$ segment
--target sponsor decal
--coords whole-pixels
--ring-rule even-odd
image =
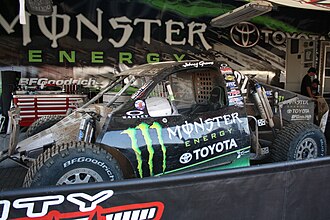
[[[63,168],[66,168],[74,164],[79,163],[91,163],[95,165],[99,166],[103,169],[104,169],[107,174],[110,178],[112,180],[114,180],[114,176],[111,170],[103,161],[99,161],[98,159],[81,156],[82,157],[77,157],[67,161],[63,163]]]
[[[139,174],[139,175],[142,179],[143,175],[142,164],[142,153],[139,147],[141,144],[139,145],[137,141],[137,131],[141,131],[142,136],[144,141],[147,146],[147,148],[149,155],[148,161],[150,176],[154,176],[153,169],[153,160],[154,152],[152,140],[150,134],[150,130],[152,129],[156,131],[159,144],[160,144],[162,153],[163,155],[163,159],[162,164],[163,172],[165,172],[166,168],[166,147],[163,140],[162,133],[162,127],[158,122],[154,122],[151,126],[145,123],[140,124],[134,128],[129,128],[123,131],[121,134],[127,134],[131,140],[131,146],[135,153],[137,161],[138,162],[137,167]]]
[[[243,99],[244,101],[244,98],[240,96],[238,97],[228,97],[229,101],[229,106],[243,106],[244,104]]]
[[[209,135],[203,135],[202,137],[198,138],[196,138],[185,141],[185,147],[191,147],[193,145],[199,144],[204,142],[208,142],[210,140],[214,140],[224,136],[229,133],[230,134],[232,134],[232,128],[230,128],[226,130],[222,130],[208,134]]]
[[[226,87],[230,89],[235,88],[237,88],[236,82],[226,82]]]
[[[245,155],[250,153],[250,150],[245,150],[237,152],[237,159],[238,159]]]
[[[237,80],[237,82],[240,86],[240,89],[242,94],[246,94],[247,93],[248,77],[247,77],[243,74],[237,71],[234,71],[234,74]]]
[[[260,37],[260,33],[258,29],[254,24],[247,22],[242,22],[238,24],[233,26],[230,31],[230,35],[232,40],[232,42],[241,47],[247,48],[248,47],[252,47],[258,43]]]
[[[141,118],[148,118],[148,115],[145,115],[143,111],[139,110],[132,110],[127,112],[126,111],[126,116],[122,116],[123,119]]]
[[[208,65],[212,65],[215,63],[213,62],[207,62],[201,61],[199,62],[188,62],[184,64],[183,63],[183,67],[196,67],[194,68],[203,67]]]
[[[185,164],[190,162],[193,158],[196,162],[202,159],[206,158],[210,156],[218,155],[224,152],[238,147],[237,143],[236,143],[235,139],[231,138],[232,139],[217,142],[201,148],[195,150],[191,153],[188,152],[182,155],[181,156],[179,160],[181,164]]]
[[[49,84],[60,86],[65,85],[79,85],[86,86],[101,85],[101,83],[97,83],[96,80],[95,80],[91,78],[87,79],[74,79],[72,78],[64,80],[54,80],[46,78],[21,78],[19,82],[19,85],[22,86],[27,86],[36,85],[43,86]]]
[[[312,119],[313,110],[309,105],[309,100],[298,100],[288,105],[287,104],[287,108],[286,113],[290,115],[291,120],[296,121],[298,120],[307,121]]]
[[[226,86],[228,91],[227,95],[228,95],[229,106],[236,106],[240,107],[244,106],[244,98],[240,95],[247,93],[247,89],[246,89],[248,81],[248,77],[245,77],[244,75],[237,71],[232,72],[231,68],[223,67],[221,70],[225,77],[226,82]],[[237,85],[239,85],[240,85],[240,89],[239,89]],[[237,84],[236,83],[235,79],[237,80]]]
[[[307,100],[298,100],[296,101],[292,104],[301,105],[308,105],[309,103],[309,101]]]
[[[241,94],[240,90],[236,89],[237,90],[233,90],[230,88],[227,89],[231,91],[229,93],[228,91],[228,96],[229,104],[227,105],[232,106],[236,106],[240,107],[244,106],[244,100],[243,102],[244,98],[241,95]]]
[[[143,114],[144,112],[140,110],[133,110],[126,113],[126,114],[130,116],[139,116]]]
[[[266,92],[266,96],[268,97],[272,97],[273,95],[273,91],[271,90],[266,90],[268,91],[264,91]]]
[[[205,39],[204,34],[207,29],[207,24],[194,21],[187,23],[181,21],[177,21],[172,19],[168,20],[139,18],[131,19],[125,16],[115,17],[103,17],[106,13],[97,7],[95,12],[97,21],[91,21],[82,14],[72,17],[66,14],[59,14],[56,6],[54,6],[52,16],[38,16],[38,26],[45,38],[51,40],[51,48],[57,48],[59,40],[67,35],[75,29],[76,33],[75,36],[77,41],[82,41],[83,32],[87,30],[93,32],[95,35],[95,41],[100,42],[105,38],[107,42],[115,48],[122,48],[131,40],[135,33],[140,31],[140,27],[144,29],[141,36],[144,42],[151,45],[152,34],[156,34],[163,33],[165,29],[164,43],[168,45],[184,45],[188,44],[194,46],[198,42],[194,39],[199,39],[199,41],[205,50],[211,49],[211,47]],[[21,25],[22,29],[23,46],[26,46],[32,42],[33,38],[31,38],[31,22],[30,20],[32,15],[27,13],[26,19],[27,21],[25,25]],[[15,32],[14,28],[18,21],[19,15],[11,21],[8,21],[4,18],[0,25],[4,28],[8,35]],[[113,39],[113,35],[109,35],[102,30],[105,24],[112,30],[112,34],[117,33],[121,33],[119,38]],[[72,27],[72,19],[76,19],[77,27]],[[179,40],[175,39],[174,35],[183,37]],[[58,23],[62,24],[60,28],[56,27]],[[50,26],[45,25],[48,22]]]
[[[7,220],[8,218],[11,204],[10,201],[6,200],[1,200],[0,203],[0,210],[1,214],[0,216],[0,220]]]
[[[191,161],[193,157],[191,153],[187,152],[188,153],[184,153],[184,154],[180,156],[179,162],[182,164],[186,164],[190,162]]]
[[[278,102],[281,102],[285,100],[285,97],[283,96],[278,96]]]
[[[264,119],[261,119],[257,120],[257,123],[258,127],[261,127],[266,125],[266,120]]]
[[[71,49],[70,54],[66,51],[59,50],[57,54],[59,58],[58,63],[64,63],[64,62],[73,64],[76,63],[76,53],[77,51],[72,50]],[[28,54],[27,57],[29,62],[32,63],[43,63],[44,61],[43,57],[48,55],[41,50],[28,50]],[[106,61],[106,56],[107,56],[106,52],[102,51],[91,51],[90,54],[91,58],[90,63],[94,63],[98,64],[103,63]],[[134,61],[134,57],[137,55],[134,53],[128,52],[124,51],[126,52],[118,52],[117,55],[118,59],[118,63],[123,63],[132,64]],[[147,53],[145,54],[145,58],[147,63],[154,63],[159,62],[164,60],[161,53],[160,53],[150,52],[152,53]],[[173,53],[172,55],[171,53],[168,59],[170,59],[174,61],[182,61],[186,55],[187,54],[177,54]]]
[[[230,74],[230,75],[233,74],[233,72],[231,68],[229,67],[221,67],[220,70],[222,74],[227,74],[225,75]]]
[[[243,122],[239,117],[238,113],[236,112],[234,113],[233,113],[206,119],[206,120],[199,118],[199,122],[195,122],[191,123],[185,121],[185,123],[181,125],[176,125],[174,129],[170,127],[167,128],[169,138],[172,139],[174,135],[174,137],[179,137],[177,138],[181,139],[184,137],[186,140],[189,136],[190,139],[193,133],[199,134],[197,133],[206,131],[210,132],[214,130],[214,129],[221,128],[221,123],[222,121],[225,125],[229,125]]]
[[[232,27],[230,31],[230,37],[233,43],[241,47],[246,48],[253,47],[262,39],[264,43],[269,44],[282,45],[286,43],[287,39],[296,39],[317,40],[325,40],[327,37],[320,35],[316,34],[296,33],[291,33],[287,32],[277,31],[266,29],[259,29],[253,24],[249,22],[240,22]]]
[[[308,121],[312,119],[312,115],[292,115],[291,118],[292,121],[300,120],[304,121]]]
[[[233,81],[234,83],[235,80],[235,76],[231,75],[226,75],[225,78],[226,81]]]
[[[228,91],[228,96],[232,98],[238,97],[241,96],[240,90],[236,89],[235,89]]]
[[[142,111],[145,109],[145,102],[141,100],[137,100],[136,102],[135,100],[135,108]]]
[[[283,116],[286,120],[293,121],[313,121],[314,110],[313,105],[314,107],[314,104],[308,100],[304,99],[299,99],[297,100],[288,104],[284,106],[283,112]],[[279,96],[278,99],[284,100],[284,96]]]
[[[218,142],[211,145],[206,146],[199,149],[194,150],[193,153],[195,160],[198,161],[199,159],[206,158],[209,156],[211,156],[217,153],[221,153],[224,151],[231,150],[232,148],[236,148],[238,147],[236,141],[232,138],[233,139]]]
[[[262,147],[261,149],[260,147],[261,153],[262,155],[267,154],[269,154],[270,153],[269,148],[270,147]]]
[[[155,81],[151,80],[146,83],[134,93],[131,97],[131,99],[141,98],[140,97],[144,94],[146,88],[147,88]]]
[[[14,212],[16,210],[26,210],[25,215],[19,218],[15,220],[27,220],[32,218],[38,220],[85,219],[97,219],[101,220],[114,219],[137,219],[135,220],[150,219],[158,220],[162,217],[164,209],[164,204],[158,201],[152,202],[131,204],[111,207],[104,207],[99,204],[106,201],[114,195],[114,190],[104,190],[92,196],[85,193],[71,193],[66,197],[62,195],[56,195],[22,198],[16,199],[11,205],[11,202],[7,200],[0,200],[0,207],[3,206],[0,210],[0,220],[4,220],[10,218],[10,211]],[[55,208],[65,203],[66,206],[68,202],[73,207],[77,207],[77,211],[64,213]]]
[[[84,134],[85,134],[84,130],[81,130],[80,128],[78,136],[78,140],[83,140]]]
[[[287,109],[287,113],[292,114],[290,113],[299,114],[303,114],[310,113],[310,109]]]

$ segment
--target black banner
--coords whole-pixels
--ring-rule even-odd
[[[276,9],[266,15],[254,18],[233,27],[221,28],[214,27],[209,23],[212,19],[234,9],[244,3],[237,1],[186,1],[182,0],[176,1],[147,0],[133,1],[83,1],[79,0],[63,1],[55,1],[53,12],[50,16],[37,16],[26,12],[26,24],[21,24],[18,15],[19,1],[3,0],[0,10],[0,66],[20,65],[27,66],[35,66],[52,65],[69,67],[80,66],[113,66],[121,63],[132,65],[172,60],[207,59],[227,61],[234,69],[257,70],[284,70],[285,66],[286,39],[327,40],[330,29],[328,24],[329,16],[327,12],[276,6]],[[246,29],[250,30],[249,34],[242,35]]]
[[[330,211],[328,203],[330,196],[329,184],[330,178],[330,157],[306,161],[292,162],[255,166],[248,168],[206,173],[163,177],[159,178],[147,178],[139,180],[128,180],[120,182],[114,182],[79,185],[39,188],[21,189],[13,191],[1,192],[0,199],[0,219],[27,219],[32,216],[36,219],[180,219],[266,219],[270,220],[287,219],[329,219]]]

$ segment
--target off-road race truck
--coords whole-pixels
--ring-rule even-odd
[[[113,81],[93,99],[52,126],[56,120],[41,119],[34,128],[46,129],[17,143],[19,112],[16,108],[11,112],[12,132],[9,149],[1,153],[1,160],[10,159],[29,169],[24,180],[24,186],[58,185],[119,180],[128,178],[158,176],[166,174],[176,174],[248,166],[251,161],[258,163],[305,159],[326,156],[326,141],[323,133],[328,112],[327,104],[319,103],[316,109],[322,109],[320,113],[314,115],[314,101],[298,94],[264,84],[233,70],[226,63],[210,61],[185,61],[141,65],[117,74]],[[93,104],[93,102],[109,91],[118,91],[108,103]]]

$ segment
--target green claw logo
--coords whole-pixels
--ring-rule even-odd
[[[142,164],[142,158],[141,151],[137,142],[136,133],[138,129],[141,131],[142,135],[147,146],[147,148],[149,155],[148,164],[149,166],[150,176],[154,176],[153,169],[153,162],[154,150],[152,144],[152,138],[151,140],[149,129],[155,129],[157,134],[157,136],[163,155],[163,162],[162,164],[163,172],[165,172],[166,166],[166,149],[162,136],[162,127],[158,122],[154,122],[151,126],[145,123],[140,124],[134,128],[129,128],[123,131],[121,134],[126,134],[130,137],[132,149],[134,150],[138,164],[137,167],[139,174],[141,178],[143,177]]]

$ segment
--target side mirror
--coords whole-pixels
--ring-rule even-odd
[[[25,0],[25,2],[27,9],[31,14],[40,15],[45,15],[43,16],[51,15],[53,11],[53,4],[52,0]]]
[[[172,114],[172,110],[171,106],[169,102],[166,98],[162,97],[150,97],[145,100],[148,113],[151,117],[156,117],[167,116]]]

